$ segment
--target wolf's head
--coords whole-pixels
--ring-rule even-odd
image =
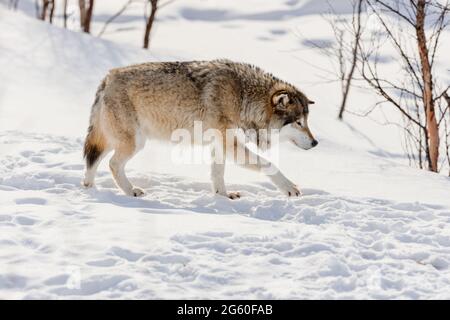
[[[318,142],[313,136],[308,126],[309,106],[315,103],[313,101],[309,100],[302,92],[290,86],[286,86],[275,91],[271,96],[272,117],[271,122],[271,127],[288,131],[290,139],[299,147],[306,150],[310,149],[316,146]]]

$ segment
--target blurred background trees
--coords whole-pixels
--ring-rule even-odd
[[[91,23],[95,14],[95,0],[35,0],[35,12],[38,19],[52,23],[56,14],[61,14],[64,29],[68,27],[68,21],[69,17],[75,17],[78,19],[80,30],[86,33],[91,33]],[[160,1],[156,0],[129,0],[124,2],[123,7],[106,20],[101,30],[97,36],[101,36],[106,30],[109,24],[125,12],[131,4],[138,3],[142,5],[144,21],[143,28],[143,37],[142,48],[149,49],[152,28],[156,19],[156,15],[158,8],[168,5],[175,0],[167,0],[160,5]],[[20,0],[9,0],[8,7],[14,10],[18,7]],[[77,12],[68,13],[68,8],[76,4],[78,8]]]
[[[359,115],[367,116],[374,110],[379,108],[395,110],[398,117],[390,116],[386,123],[398,125],[403,133],[403,146],[411,165],[434,172],[446,170],[450,176],[450,87],[443,74],[448,73],[448,64],[445,70],[435,63],[436,57],[449,55],[445,52],[439,52],[440,36],[450,23],[450,5],[448,0],[347,0],[352,4],[353,12],[344,16],[338,14],[333,10],[333,5],[339,6],[339,2],[328,1],[330,15],[325,15],[334,36],[333,46],[325,47],[311,40],[307,42],[332,59],[335,69],[333,76],[340,83],[339,87],[341,99],[336,104],[338,119],[345,120],[347,114],[358,114],[350,107],[352,93],[358,88],[364,88],[378,97],[378,101],[373,105],[366,105],[367,110]],[[95,0],[34,0],[36,17],[52,24],[57,15],[65,28],[71,27],[86,33],[92,33],[91,23],[95,14]],[[150,48],[152,34],[159,11],[175,0],[123,0],[122,7],[105,19],[97,35],[102,36],[114,20],[119,18],[132,6],[141,6],[142,14],[142,39],[140,44],[145,50]],[[391,52],[399,71],[386,70],[382,61],[387,52]],[[10,9],[17,9],[20,0],[6,0]]]
[[[80,23],[80,27],[84,32],[89,33],[90,33],[90,28],[93,12],[95,0],[79,0]],[[42,0],[45,1],[47,0]]]
[[[450,102],[449,95],[450,85],[445,82],[443,75],[449,71],[436,68],[435,64],[442,32],[449,26],[450,3],[446,1],[432,0],[350,0],[353,6],[353,13],[350,19],[342,19],[337,15],[325,16],[333,32],[335,40],[333,46],[324,48],[310,39],[310,44],[319,49],[331,59],[336,66],[335,77],[341,84],[341,99],[337,116],[342,121],[346,112],[356,113],[348,110],[348,100],[352,85],[367,89],[380,97],[379,101],[366,112],[359,115],[366,116],[377,107],[396,109],[403,120],[401,124],[388,119],[389,123],[401,126],[404,138],[404,147],[411,164],[436,173],[446,167],[450,176]],[[383,69],[382,58],[390,48],[394,51],[399,70],[393,78],[391,70]],[[365,28],[368,24],[372,25],[371,31],[367,33]],[[333,3],[330,1],[330,13],[334,12]]]

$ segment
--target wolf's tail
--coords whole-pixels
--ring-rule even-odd
[[[101,132],[99,124],[99,116],[101,105],[102,94],[106,84],[105,78],[100,85],[97,91],[95,101],[92,107],[90,119],[90,123],[84,145],[84,157],[86,161],[86,165],[87,169],[91,168],[95,164],[106,148],[106,140],[104,134]]]

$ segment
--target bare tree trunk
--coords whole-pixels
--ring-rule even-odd
[[[67,12],[68,0],[64,0],[63,7],[63,18],[64,28],[67,28],[67,19],[68,17]]]
[[[338,116],[339,120],[343,118],[343,114],[345,110],[347,100],[351,85],[351,81],[352,81],[357,62],[359,45],[361,34],[361,16],[363,0],[358,0],[357,7],[356,21],[354,21],[355,34],[354,35],[354,41],[352,51],[352,57],[351,66],[348,74],[345,80],[345,84],[343,90],[343,97],[341,103],[340,110]]]
[[[425,22],[425,14],[426,0],[417,0],[416,25],[416,30],[417,42],[421,66],[421,72],[423,83],[423,100],[426,117],[426,126],[428,134],[429,154],[429,171],[438,172],[439,146],[439,129],[436,117],[433,96],[433,83],[430,63],[428,54],[427,41],[424,28]]]
[[[149,1],[151,4],[151,11],[150,15],[147,20],[146,25],[145,31],[143,48],[148,49],[149,45],[149,40],[152,27],[155,17],[157,9],[158,0],[149,0]]]
[[[49,21],[51,25],[53,22],[54,13],[55,7],[55,0],[50,0],[50,2],[51,8],[50,6]]]
[[[86,13],[86,19],[84,28],[84,32],[89,33],[90,33],[90,28],[93,12],[94,4],[94,0],[89,0],[89,6]]]
[[[80,27],[83,31],[84,29],[85,22],[86,20],[86,13],[85,0],[79,0],[79,4],[80,18]]]
[[[80,26],[83,31],[87,33],[90,33],[90,26],[93,14],[94,0],[89,0],[88,7],[86,1],[87,0],[79,0],[80,16]]]
[[[43,0],[42,9],[40,15],[40,19],[45,21],[46,19],[47,12],[49,4],[50,4],[50,0]]]

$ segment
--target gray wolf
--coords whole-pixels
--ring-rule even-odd
[[[169,140],[172,132],[180,128],[192,130],[194,121],[202,121],[204,131],[210,128],[223,132],[228,129],[280,129],[286,126],[292,126],[297,134],[292,140],[299,148],[310,149],[318,144],[308,127],[309,106],[314,103],[303,93],[294,86],[252,65],[224,60],[175,62],[153,62],[112,69],[99,85],[91,113],[89,126],[84,148],[84,156],[86,160],[86,170],[83,184],[87,187],[93,186],[97,167],[108,152],[114,151],[109,163],[112,174],[117,185],[126,194],[132,196],[140,196],[144,194],[143,190],[132,185],[126,176],[124,168],[127,162],[143,147],[148,138]],[[211,180],[214,193],[234,199],[239,197],[239,193],[227,193],[224,181],[225,163],[213,157],[218,153],[212,150]],[[253,164],[246,161],[242,165],[247,168],[263,171],[262,169],[271,163],[234,139],[231,141],[223,141],[220,146],[224,149],[231,144],[233,148],[244,147],[246,157],[254,156],[257,161]],[[268,177],[286,196],[299,196],[300,192],[296,185],[278,171]]]

